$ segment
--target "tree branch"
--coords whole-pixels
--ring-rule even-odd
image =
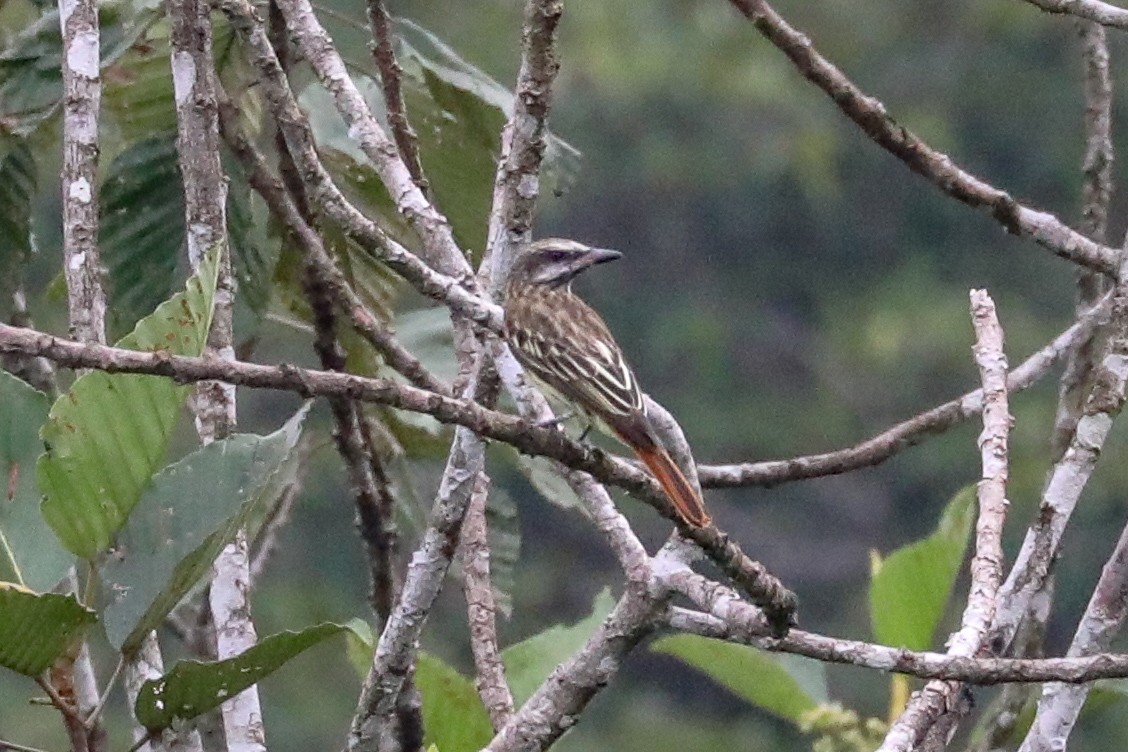
[[[702,465],[697,468],[703,486],[707,488],[750,486],[770,487],[786,482],[846,473],[861,468],[879,464],[900,452],[982,413],[983,403],[983,389],[977,389],[896,425],[850,448],[827,453],[771,461],[730,465]],[[1008,391],[1012,393],[1028,388],[1044,375],[1054,363],[1088,336],[1101,318],[1108,313],[1108,299],[1089,310],[1076,322],[1048,344],[1010,372],[1007,381]]]
[[[321,82],[333,97],[338,109],[349,129],[349,134],[373,164],[399,212],[419,235],[423,242],[425,259],[433,268],[447,275],[461,274],[469,271],[466,259],[454,240],[449,224],[430,202],[420,189],[396,148],[372,113],[348,72],[330,37],[318,21],[308,0],[276,0],[286,18],[288,27],[303,55],[316,72]]]
[[[501,155],[496,172],[486,251],[481,262],[480,276],[489,280],[488,290],[495,299],[501,295],[516,250],[531,241],[534,210],[539,193],[539,174],[546,147],[546,122],[551,101],[552,87],[559,68],[556,46],[556,30],[563,12],[562,0],[526,0],[522,38],[522,57],[514,98],[514,112],[501,133]]]
[[[426,369],[377,319],[351,287],[324,246],[320,237],[305,218],[294,196],[286,189],[281,180],[269,171],[265,158],[238,129],[234,106],[220,90],[220,120],[224,138],[247,173],[248,182],[263,198],[271,212],[280,220],[301,244],[307,262],[316,268],[331,300],[349,320],[354,329],[384,358],[387,364],[418,387],[449,395],[450,388]]]
[[[1010,233],[1032,239],[1056,255],[1107,275],[1116,275],[1118,254],[1116,250],[1092,241],[1063,223],[1050,213],[1034,210],[1020,203],[1007,193],[956,166],[948,156],[935,150],[890,116],[881,102],[862,91],[836,67],[817,52],[808,38],[792,27],[764,0],[731,0],[732,4],[753,23],[760,32],[789,58],[802,75],[826,93],[846,116],[861,128],[865,134],[948,195],[974,208],[984,208]]]
[[[101,93],[99,24],[96,1],[92,0],[59,0],[59,15],[63,40],[62,68],[63,86],[63,156],[62,179],[64,272],[67,281],[69,319],[72,337],[80,341],[105,342],[105,323],[106,303],[98,244],[98,133]]]
[[[285,74],[271,45],[262,20],[246,0],[214,0],[247,46],[252,64],[258,71],[258,83],[308,189],[311,203],[337,223],[365,250],[386,264],[416,288],[421,294],[444,303],[454,311],[477,323],[501,331],[502,315],[500,307],[482,299],[463,285],[472,282],[468,265],[457,268],[453,275],[436,271],[387,235],[378,225],[345,199],[319,158],[308,120],[297,105]],[[444,249],[451,252],[446,260],[451,263],[462,256],[456,247]],[[412,194],[418,193],[413,185]]]
[[[471,646],[476,673],[475,685],[495,730],[500,730],[512,715],[514,710],[514,701],[506,680],[499,647],[496,624],[496,606],[490,578],[490,555],[486,519],[487,487],[475,489],[463,523],[461,547],[462,566]]]
[[[1028,531],[1022,547],[1000,592],[993,639],[1000,652],[1009,646],[1034,594],[1044,586],[1057,552],[1066,525],[1094,468],[1114,419],[1120,413],[1125,397],[1125,380],[1128,376],[1128,262],[1124,266],[1125,279],[1117,284],[1112,303],[1111,335],[1097,371],[1081,417],[1066,452],[1053,467],[1042,493],[1041,507],[1036,522]]]
[[[986,649],[987,636],[995,614],[998,592],[1002,578],[1003,556],[1001,539],[1007,504],[1006,483],[1009,471],[1008,458],[1008,436],[1012,420],[1009,410],[1006,385],[1007,363],[1003,347],[1003,332],[997,317],[994,303],[985,290],[972,290],[970,295],[972,318],[976,334],[975,359],[981,375],[984,396],[983,429],[979,441],[981,455],[982,477],[978,487],[979,514],[976,527],[975,550],[971,563],[971,587],[959,630],[949,640],[948,655],[969,657],[978,655]],[[961,685],[957,682],[935,680],[929,683],[911,699],[903,713],[892,725],[879,749],[883,752],[914,749],[919,742],[931,733],[940,719],[954,709],[962,710],[964,704],[960,701]],[[958,715],[952,712],[953,724]]]
[[[1096,0],[1026,0],[1046,13],[1071,15],[1094,22],[1103,26],[1108,26],[1123,29],[1128,29],[1128,10],[1114,5]]]
[[[1128,614],[1128,601],[1123,597],[1128,588],[1128,525],[1123,531],[1113,552],[1103,569],[1099,580],[1078,626],[1067,654],[1071,658],[1089,656],[1109,649],[1114,638],[1120,631]],[[1046,752],[1063,749],[1091,688],[1091,684],[1073,684],[1049,683],[1044,686],[1033,723],[1019,752]]]
[[[373,58],[380,77],[389,124],[400,156],[417,186],[424,195],[428,195],[428,184],[420,159],[417,137],[408,119],[402,93],[402,72],[395,55],[391,29],[391,22],[382,0],[367,0],[366,5],[368,18],[374,41],[372,48]]]
[[[854,640],[835,638],[794,629],[783,639],[770,638],[762,613],[742,601],[728,588],[701,578],[702,588],[685,587],[685,591],[696,604],[706,586],[718,589],[714,607],[724,616],[712,613],[707,601],[703,612],[679,607],[669,607],[664,617],[670,626],[678,630],[752,646],[769,651],[799,655],[825,662],[856,666],[886,672],[905,674],[925,679],[963,682],[981,686],[1015,683],[1033,684],[1054,681],[1081,684],[1107,678],[1122,678],[1128,676],[1128,654],[1103,654],[1074,658],[1001,658],[956,656],[928,651],[920,652]]]

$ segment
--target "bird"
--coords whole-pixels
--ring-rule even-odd
[[[588,430],[593,425],[628,446],[656,478],[681,520],[698,529],[711,523],[700,495],[668,452],[652,424],[637,378],[603,318],[570,289],[574,279],[588,268],[621,258],[620,251],[591,247],[574,240],[551,238],[532,242],[517,251],[504,290],[505,337],[516,360],[540,383],[589,418]]]

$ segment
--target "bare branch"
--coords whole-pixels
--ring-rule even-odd
[[[770,486],[792,481],[845,473],[861,468],[879,464],[903,450],[980,414],[983,408],[983,389],[977,389],[896,425],[852,447],[828,453],[762,462],[731,465],[702,465],[697,468],[703,487]],[[1052,341],[1010,372],[1007,381],[1008,391],[1012,393],[1028,388],[1044,375],[1054,363],[1090,334],[1101,318],[1108,314],[1108,300],[1106,300],[1089,311]]]
[[[377,643],[372,666],[363,685],[347,743],[348,751],[377,749],[383,730],[388,727],[405,681],[412,669],[419,637],[457,549],[461,524],[472,493],[484,471],[484,453],[481,439],[472,431],[461,427],[456,430],[454,443],[432,511],[430,523],[422,543],[412,558],[400,598]]]
[[[1010,644],[1032,596],[1045,585],[1066,525],[1093,470],[1114,419],[1120,413],[1125,397],[1125,380],[1128,376],[1128,287],[1118,282],[1112,306],[1111,336],[1097,371],[1081,417],[1066,452],[1053,467],[1043,490],[1041,506],[1036,522],[1029,530],[1011,571],[1000,592],[994,639],[1001,650]]]
[[[490,281],[488,289],[495,299],[501,294],[515,250],[531,241],[534,208],[539,194],[539,173],[546,147],[546,121],[551,99],[552,86],[559,68],[556,48],[556,30],[563,11],[562,0],[526,0],[523,30],[522,58],[514,99],[514,112],[501,133],[501,154],[495,179],[486,251],[482,260],[480,274]]]
[[[1099,242],[1104,242],[1107,235],[1108,212],[1113,190],[1111,177],[1114,155],[1112,140],[1112,112],[1113,84],[1110,72],[1107,36],[1103,26],[1078,21],[1078,31],[1082,46],[1082,56],[1084,64],[1083,89],[1085,104],[1084,118],[1085,150],[1082,167],[1083,178],[1082,191],[1082,231]],[[1082,304],[1092,305],[1095,301],[1095,296]]]
[[[393,143],[373,115],[348,72],[330,37],[318,21],[308,0],[276,0],[287,20],[288,27],[303,55],[314,69],[322,83],[333,97],[339,112],[348,126],[350,138],[354,139],[372,163],[398,210],[422,239],[425,251],[424,257],[431,266],[445,274],[466,273],[469,269],[465,256],[457,246],[448,223],[429,201],[416,183]]]
[[[101,93],[99,24],[96,1],[92,0],[59,0],[59,15],[63,39],[62,70],[64,92],[63,123],[64,152],[62,174],[64,271],[67,283],[69,319],[72,337],[80,341],[105,342],[106,297],[103,287],[98,239],[98,130]]]
[[[1128,10],[1114,5],[1096,0],[1026,0],[1033,5],[1050,14],[1063,14],[1072,15],[1101,25],[1123,29],[1128,29]]]
[[[1116,250],[1092,241],[1063,223],[1053,215],[1024,206],[1007,193],[956,166],[948,156],[935,150],[889,115],[881,102],[862,91],[836,67],[817,52],[808,38],[792,27],[764,0],[731,0],[734,6],[749,19],[766,38],[789,58],[802,75],[826,93],[847,117],[856,123],[869,137],[950,196],[972,207],[986,209],[1010,233],[1029,238],[1059,256],[1101,273],[1112,275],[1116,274],[1118,254]]]
[[[486,513],[487,487],[476,488],[463,522],[461,548],[464,589],[470,633],[470,641],[476,672],[475,686],[489,714],[494,730],[501,730],[514,711],[513,697],[506,681],[499,648],[496,624],[496,605],[490,579],[490,554],[487,534]]]
[[[693,528],[682,523],[654,479],[644,471],[601,450],[579,444],[556,430],[537,426],[516,417],[483,408],[473,402],[446,397],[388,380],[297,368],[287,365],[272,367],[242,362],[169,355],[163,352],[144,353],[98,345],[82,345],[39,332],[0,324],[0,352],[17,352],[44,357],[70,367],[93,367],[110,372],[144,373],[169,377],[184,383],[213,378],[237,385],[293,391],[306,396],[346,396],[431,415],[441,422],[459,424],[480,435],[506,442],[526,452],[548,456],[576,469],[585,471],[598,479],[624,488],[676,523],[680,534],[700,546],[713,561],[758,603],[770,610],[782,631],[790,621],[795,597],[759,564],[751,559],[717,527]]]
[[[1128,527],[1125,527],[1112,554],[1106,563],[1066,655],[1076,657],[1090,656],[1108,649],[1128,617],[1128,601],[1123,597],[1128,588]],[[1034,721],[1019,752],[1046,752],[1063,749],[1091,688],[1091,684],[1073,684],[1049,683],[1043,689]]]
[[[1101,25],[1085,21],[1077,21],[1085,72],[1083,76],[1085,151],[1082,167],[1082,230],[1095,240],[1102,243],[1106,241],[1108,209],[1112,194],[1111,173],[1114,153],[1111,138],[1112,81],[1109,69],[1109,54],[1105,30]],[[1052,461],[1057,462],[1067,449],[1083,410],[1085,400],[1090,390],[1102,344],[1095,341],[1103,332],[1097,327],[1070,352],[1060,383],[1059,397],[1051,443]],[[1111,289],[1111,280],[1100,273],[1082,269],[1078,277],[1077,312],[1093,305]]]
[[[979,511],[975,536],[975,548],[970,567],[972,583],[960,630],[951,642],[949,653],[973,655],[980,651],[994,616],[996,596],[1002,580],[1004,557],[1001,540],[1007,509],[1006,486],[1009,474],[1008,437],[1012,423],[1007,392],[1007,360],[1003,347],[1003,331],[996,314],[994,302],[985,290],[972,290],[971,295],[971,312],[976,333],[975,358],[981,376],[985,398],[983,417],[983,430],[979,438],[981,456],[982,478],[978,487],[978,501]]]
[[[99,214],[98,193],[98,145],[101,92],[100,66],[101,62],[98,8],[96,0],[58,0],[59,19],[62,38],[63,128],[62,200],[63,240],[63,271],[67,286],[68,319],[71,336],[79,341],[105,343],[105,318],[107,305],[98,243]],[[61,698],[71,713],[58,703],[74,749],[86,752],[100,752],[106,748],[106,734],[98,716],[88,726],[84,720],[98,703],[99,693],[88,645],[83,641],[74,652],[49,672],[50,682],[65,691],[66,697]],[[70,568],[70,585],[77,593],[79,585],[75,570]],[[20,289],[14,299],[17,315],[24,301]]]
[[[976,527],[975,548],[971,563],[971,587],[959,630],[949,640],[948,655],[970,657],[985,652],[988,633],[995,615],[998,592],[1002,578],[1003,556],[1001,539],[1007,504],[1006,485],[1008,474],[1008,438],[1011,422],[1006,385],[1007,363],[1003,347],[1003,332],[998,320],[994,303],[985,290],[972,290],[970,295],[972,319],[976,334],[975,359],[981,375],[984,396],[983,429],[979,441],[981,454],[982,476],[978,489],[979,514]],[[892,725],[879,749],[883,752],[914,749],[920,741],[938,729],[947,729],[965,710],[959,682],[937,681],[929,683],[911,699],[903,713]],[[952,713],[949,723],[938,723],[944,716]]]
[[[500,332],[502,315],[499,307],[479,297],[462,285],[471,281],[468,264],[456,269],[454,275],[437,272],[388,236],[379,226],[346,200],[318,157],[308,120],[298,107],[284,72],[272,47],[262,20],[246,0],[216,0],[218,6],[225,14],[248,48],[252,63],[258,71],[258,81],[276,122],[282,130],[291,154],[307,186],[311,203],[341,226],[363,248],[393,269],[425,296],[441,301],[453,310],[478,323]],[[446,261],[454,266],[461,255],[455,246]],[[412,195],[419,193],[412,183]]]
[[[169,4],[171,59],[177,115],[177,140],[178,160],[184,187],[188,261],[194,270],[208,251],[219,246],[220,260],[213,315],[207,341],[207,351],[212,358],[234,360],[234,307],[235,285],[228,242],[226,209],[227,183],[221,167],[218,110],[212,51],[212,31],[207,0],[171,0]],[[249,593],[251,576],[246,531],[241,528],[212,564],[214,575],[208,591],[218,659],[227,659],[246,651],[258,642],[250,611]],[[232,385],[216,381],[199,382],[191,406],[201,442],[206,445],[234,433],[237,423],[235,391]],[[252,752],[265,749],[265,731],[257,686],[252,686],[221,704],[221,714],[226,743]]]
[[[557,667],[485,748],[485,752],[521,752],[546,749],[570,727],[589,702],[616,674],[625,656],[657,626],[658,619],[665,613],[671,593],[653,583],[629,579],[626,591],[611,612],[581,649],[565,663]],[[656,569],[684,569],[687,548],[683,542],[674,534],[654,558]]]
[[[382,326],[374,315],[352,289],[326,249],[320,237],[306,220],[296,200],[277,177],[271,174],[263,156],[237,128],[233,103],[220,92],[220,120],[224,138],[246,171],[248,182],[262,197],[273,214],[280,219],[301,244],[308,263],[314,266],[332,301],[349,320],[355,330],[384,358],[388,365],[419,387],[447,395],[451,389],[432,374]]]
[[[428,193],[428,184],[420,159],[417,137],[408,119],[402,93],[402,70],[396,58],[393,44],[390,19],[382,0],[366,0],[367,13],[374,40],[372,49],[374,61],[379,72],[390,127],[400,156],[416,184],[426,197]]]
[[[1032,684],[1053,681],[1082,684],[1106,678],[1122,678],[1128,675],[1128,654],[1103,654],[1074,658],[1006,658],[970,657],[931,652],[915,652],[901,648],[825,636],[794,629],[783,639],[767,637],[767,625],[759,611],[742,602],[731,590],[701,577],[702,586],[697,592],[706,592],[707,587],[718,588],[718,598],[724,598],[723,618],[711,612],[707,604],[703,607],[705,612],[670,606],[664,617],[671,627],[682,631],[753,646],[761,649],[798,655],[829,663],[851,665],[934,680],[955,681],[984,686],[1012,683]],[[689,595],[696,603],[699,596]],[[685,587],[692,594],[696,588]]]

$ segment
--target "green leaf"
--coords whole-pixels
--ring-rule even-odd
[[[10,136],[0,136],[0,292],[6,296],[14,290],[18,281],[23,278],[23,271],[32,251],[31,224],[31,212],[37,189],[37,167],[32,149],[26,139]]]
[[[660,639],[652,645],[652,650],[674,656],[704,673],[745,700],[778,717],[797,725],[802,714],[828,700],[824,666],[818,662],[794,656],[774,655],[746,646],[689,634],[680,634]]]
[[[881,643],[916,650],[925,650],[932,646],[932,639],[945,608],[963,561],[976,509],[975,486],[969,486],[957,493],[944,510],[936,531],[926,538],[895,551],[877,565],[870,587],[870,611],[876,639]]]
[[[149,730],[158,731],[169,727],[177,720],[189,720],[209,711],[263,679],[309,648],[339,633],[356,629],[356,622],[343,624],[321,623],[298,632],[288,631],[269,636],[234,658],[215,662],[179,661],[172,670],[158,679],[145,682],[139,691],[135,706],[136,719]]]
[[[251,335],[270,304],[275,267],[278,262],[282,243],[279,235],[269,233],[270,216],[262,199],[251,189],[241,164],[234,159],[226,158],[222,161],[224,169],[230,180],[227,206],[228,228],[231,246],[234,274],[239,287],[235,305],[245,308],[254,317],[249,326],[237,320],[236,329],[244,338]]]
[[[91,558],[107,547],[163,461],[169,439],[188,389],[162,377],[93,371],[79,377],[69,391],[56,401],[40,434],[47,449],[37,463],[37,478],[43,498],[42,513],[66,548],[84,558]],[[133,332],[118,343],[121,348],[198,356],[203,350],[211,321],[220,248],[211,249],[188,282],[186,290],[162,304],[155,312],[138,323]]]
[[[99,241],[110,283],[113,321],[120,331],[153,309],[171,294],[184,238],[184,208],[182,187],[177,163],[176,132],[172,130],[156,133],[131,145],[112,162],[101,190],[101,219]]]
[[[51,593],[39,594],[8,583],[0,582],[0,665],[27,676],[37,676],[51,666],[96,619],[94,612],[81,605],[71,596]]]
[[[606,588],[596,596],[591,615],[571,626],[557,625],[505,649],[502,654],[508,680],[516,703],[521,704],[535,691],[556,666],[562,663],[583,646],[614,606],[614,600]]]
[[[209,444],[158,473],[118,536],[113,556],[105,564],[101,575],[112,597],[104,612],[106,635],[112,645],[128,654],[146,634],[156,627],[196,582],[210,572],[212,562],[264,498],[264,493],[291,455],[300,438],[308,405],[296,413],[282,428],[268,436],[237,435]]]
[[[558,470],[554,462],[542,456],[528,456],[512,450],[512,454],[523,473],[528,480],[544,499],[564,509],[582,509],[579,499]]]
[[[22,381],[0,369],[0,478],[7,489],[7,494],[0,504],[0,570],[24,586],[40,591],[49,590],[62,579],[74,558],[62,548],[40,512],[40,496],[35,480],[35,461],[42,448],[38,432],[46,420],[49,409],[48,398]]]
[[[450,220],[460,244],[468,248],[484,248],[486,221],[491,201],[498,149],[498,133],[513,111],[513,92],[465,60],[435,34],[410,20],[400,18],[396,20],[398,58],[405,72],[405,97],[407,108],[416,125],[425,172],[431,180],[435,198]],[[546,136],[544,184],[546,190],[564,193],[578,169],[579,152],[549,132]]]
[[[489,495],[486,511],[491,586],[497,610],[507,618],[512,615],[512,595],[515,585],[515,572],[520,556],[521,541],[517,507],[511,496],[500,489],[494,488]]]
[[[492,727],[487,713],[475,689],[472,681],[436,657],[420,652],[416,665],[415,682],[422,696],[425,742],[436,746],[444,752],[475,752],[483,748],[493,736]]]
[[[0,53],[0,120],[8,132],[27,136],[56,113],[62,96],[62,52],[61,31],[58,10],[53,7],[25,28],[13,42]],[[118,59],[141,37],[158,14],[152,9],[145,9],[124,3],[107,4],[99,6],[101,64],[103,68]]]
[[[441,205],[462,248],[483,249],[499,149],[498,134],[513,110],[513,93],[481,70],[467,62],[432,32],[406,19],[396,19],[396,55],[403,69],[403,94],[416,134],[423,166],[437,204]],[[402,242],[412,242],[410,236],[399,233],[400,221],[374,169],[350,137],[323,87],[313,85],[303,88],[298,100],[310,115],[311,125],[331,170],[369,214],[381,217],[381,225]],[[546,135],[545,190],[562,194],[578,170],[579,152],[550,133]],[[375,115],[386,122],[386,109],[370,55],[346,59],[357,85]],[[356,17],[345,22],[363,28],[364,16],[358,13]]]
[[[162,21],[153,25],[143,44],[133,46],[125,56],[104,70],[103,110],[117,126],[123,141],[133,143],[160,133],[175,132],[177,124],[172,80],[169,62],[170,53],[167,22]]]
[[[375,636],[367,622],[356,620],[356,628],[346,634],[346,646],[348,659],[360,679],[364,680],[367,676],[373,660],[375,641]]]
[[[421,694],[425,738],[432,748],[436,747],[446,752],[471,752],[481,749],[493,736],[492,727],[487,713],[476,691],[472,681],[438,658],[421,650],[416,661],[415,684]],[[356,629],[349,636],[349,659],[361,679],[367,677],[372,661],[375,641],[370,629]]]

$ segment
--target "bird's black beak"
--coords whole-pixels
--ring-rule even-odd
[[[590,248],[582,258],[580,269],[616,260],[622,257],[622,253],[616,250],[596,248]]]

